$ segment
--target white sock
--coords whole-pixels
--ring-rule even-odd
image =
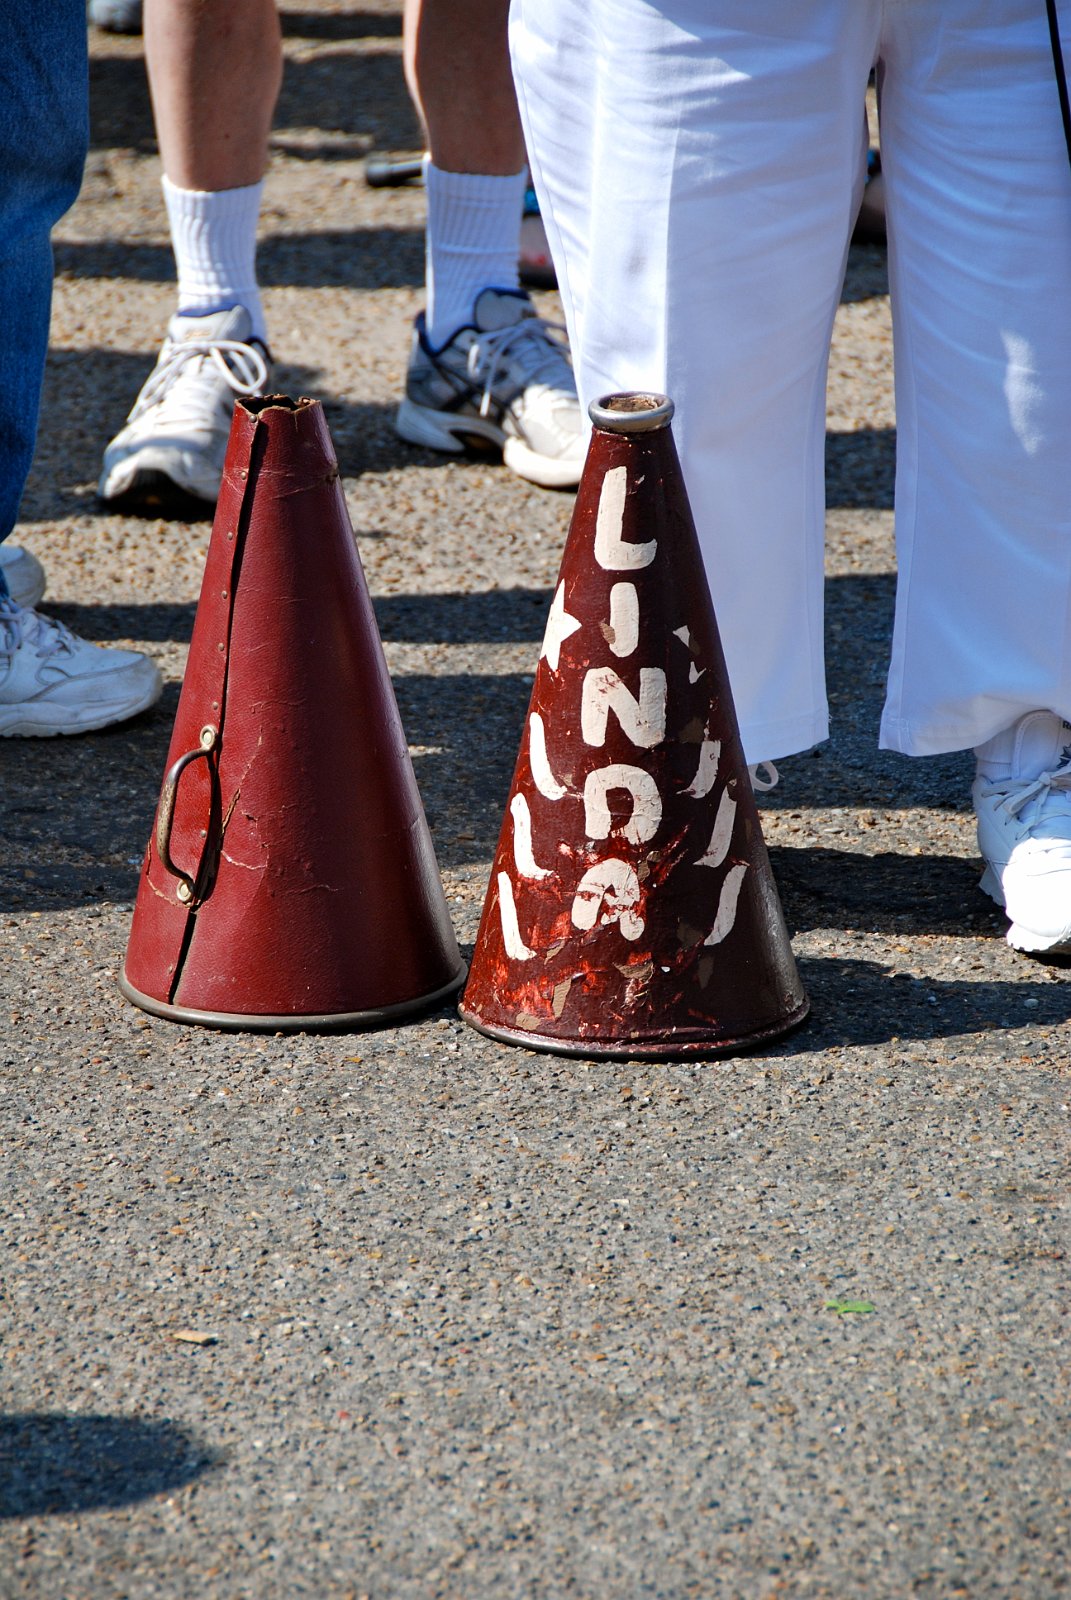
[[[424,163],[427,198],[426,250],[427,332],[432,347],[439,348],[460,328],[471,322],[474,302],[481,291],[488,287],[514,289],[518,287],[519,237],[527,170],[508,176],[460,174],[439,170],[429,159]]]
[[[253,322],[252,335],[267,344],[265,321],[255,271],[256,237],[263,183],[216,191],[185,190],[174,185],[165,175],[162,180],[177,270],[180,314],[204,315],[240,304],[248,310]]]

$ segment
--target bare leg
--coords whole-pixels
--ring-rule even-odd
[[[515,174],[525,166],[525,149],[517,107],[507,43],[508,0],[405,0],[405,70],[410,92],[425,125],[431,159],[441,171],[502,176]]]
[[[145,48],[157,132],[164,170],[163,186],[177,271],[178,304],[155,368],[126,423],[105,451],[99,494],[107,501],[132,496],[157,506],[177,489],[211,503],[218,492],[235,395],[261,392],[268,382],[267,330],[256,275],[256,237],[270,130],[282,72],[281,33],[274,0],[146,0],[144,11]]]
[[[158,139],[165,173],[172,183],[187,190],[215,191],[255,184],[263,177],[267,161],[268,138],[282,75],[281,33],[274,0],[146,0],[144,16],[145,51]]]
[[[426,311],[417,320],[405,394],[395,423],[403,439],[455,455],[475,438],[501,446],[505,464],[527,480],[556,488],[578,484],[587,440],[568,356],[518,285],[518,259],[527,165],[508,48],[507,23],[509,0],[405,0],[405,68],[411,96],[424,123],[427,141]]]

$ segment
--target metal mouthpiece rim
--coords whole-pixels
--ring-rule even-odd
[[[297,413],[303,412],[320,403],[312,397],[302,396],[296,399],[282,393],[273,393],[261,395],[239,395],[239,404],[247,411],[254,415],[258,415],[265,411],[276,409]]]
[[[674,413],[674,402],[665,395],[644,391],[612,393],[589,405],[589,417],[594,426],[605,431],[621,433],[633,433],[651,431],[668,426]]]

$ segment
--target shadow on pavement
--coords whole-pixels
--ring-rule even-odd
[[[828,431],[826,437],[826,499],[828,509],[868,509],[891,510],[893,506],[896,454],[895,428],[862,428],[848,432]]]
[[[171,683],[156,708],[123,726],[75,740],[4,741],[0,749],[0,780],[5,798],[3,899],[9,908],[46,909],[130,897],[156,805],[179,692]],[[484,861],[495,846],[530,692],[530,680],[524,669],[508,673],[398,673],[394,686],[402,719],[443,867]],[[772,851],[790,921],[799,928],[828,927],[871,931],[997,932],[1000,920],[977,891],[973,864],[932,852],[871,854],[843,847],[842,831],[866,826],[857,815],[832,818],[829,846]],[[763,809],[788,813],[876,804],[956,812],[967,804],[969,759],[961,755],[917,761],[874,751],[870,729],[861,734],[847,733],[818,753],[783,763],[781,788],[763,800]],[[375,601],[384,642],[464,644],[523,643],[530,647],[532,669],[544,624],[548,591],[522,588],[461,594],[391,595]],[[76,632],[93,640],[188,641],[195,606],[188,602],[97,606],[64,605],[47,608]],[[856,722],[876,721],[877,685],[868,688],[848,655],[837,663]],[[830,585],[833,611],[853,589],[873,590],[872,578],[843,578]]]
[[[285,61],[282,87],[274,120],[274,134],[283,135],[290,129],[300,130],[304,155],[315,149],[315,160],[351,159],[374,148],[414,149],[422,146],[422,135],[404,83],[401,54],[393,43],[362,50],[346,49],[346,41],[357,37],[355,16],[333,19],[351,24],[347,33],[319,36],[338,39],[339,49],[319,49]],[[90,60],[91,148],[108,151],[125,150],[145,155],[157,152],[145,65],[142,55],[95,55]],[[308,138],[311,129],[337,136],[328,142]],[[368,30],[367,36],[385,37],[381,25]],[[337,135],[349,136],[339,146]]]
[[[377,36],[382,37],[401,38],[402,32],[401,16],[397,14],[385,14],[354,9],[338,13],[320,13],[280,10],[279,17],[284,36],[314,39],[334,39],[341,40]]]
[[[853,244],[849,252],[841,299],[842,303],[857,303],[888,295],[889,291],[887,250],[884,245],[870,244]]]
[[[776,1054],[801,1054],[854,1045],[887,1045],[897,1040],[936,1040],[968,1034],[991,1034],[992,1051],[1006,1058],[1009,1051],[1005,1030],[1063,1025],[1071,1018],[1071,984],[1043,980],[1006,982],[992,979],[946,981],[896,972],[879,962],[849,959],[804,957],[797,964],[812,1006],[811,1018]]]
[[[336,287],[358,289],[423,286],[424,279],[424,229],[403,226],[344,228],[284,235],[269,234],[258,240],[257,271],[260,287]],[[57,240],[54,248],[57,272],[70,278],[175,283],[175,267],[171,249],[167,245],[139,240],[108,239],[69,241]],[[152,337],[157,330],[145,330]]]
[[[361,141],[364,153],[372,149],[421,149],[424,141],[404,81],[401,52],[393,45],[356,51],[340,46],[338,50],[320,49],[305,59],[287,58],[284,63],[283,82],[273,124],[273,133],[285,135],[287,129],[302,130],[302,142],[314,146],[304,131],[313,129]],[[335,153],[333,141],[324,141],[317,159],[330,161]],[[345,146],[339,153],[345,159],[353,160],[354,150]]]
[[[60,1413],[19,1413],[0,1416],[0,1518],[30,1517],[124,1506],[182,1486],[222,1465],[223,1456],[201,1445],[176,1424],[112,1415],[71,1416]]]
[[[307,233],[263,234],[257,244],[257,276],[262,287],[349,287],[353,289],[424,286],[424,229],[405,225],[325,229]],[[108,279],[166,283],[175,281],[174,257],[168,244],[135,239],[108,238],[92,240],[56,240],[54,250],[57,274],[82,279]],[[894,429],[861,430],[830,436],[836,440],[857,441],[851,467],[858,463],[858,443],[870,440],[888,456],[894,443]],[[322,150],[302,146],[286,152],[299,160],[326,159]]]
[[[156,358],[156,343],[144,353],[98,349],[50,351],[41,408],[49,427],[41,432],[34,466],[21,505],[21,522],[54,521],[105,511],[94,492],[106,444],[119,431]],[[463,467],[468,463],[483,467],[499,458],[485,454],[452,456],[413,446],[400,439],[393,425],[398,402],[357,402],[324,395],[320,369],[285,360],[285,352],[279,349],[272,381],[274,392],[321,398],[343,477],[354,478],[365,472],[383,472],[395,469]],[[212,508],[200,502],[185,501],[167,509],[173,521],[211,521]],[[144,330],[149,341],[162,337],[163,326]],[[145,514],[155,518],[162,514],[155,507]]]
[[[408,593],[372,597],[383,640],[419,644],[539,643],[543,637],[553,589],[515,587],[459,592]],[[190,638],[196,606],[191,602],[144,602],[51,606],[46,598],[44,605],[77,631],[86,631],[92,638],[124,638],[184,642]],[[873,647],[874,631],[884,627],[892,600],[892,578],[869,576],[834,578],[827,582],[828,603],[835,632],[840,613],[859,602],[878,601],[873,617],[867,619],[867,645]],[[357,529],[357,547],[387,535],[385,530]],[[843,678],[843,687],[852,687],[859,696],[859,673],[854,669]],[[834,691],[842,686],[841,678],[833,677]]]
[[[372,599],[381,635],[385,642],[423,644],[471,644],[513,642],[539,643],[542,639],[552,590],[516,588],[464,593],[377,596]],[[190,639],[197,606],[193,602],[116,604],[50,605],[47,599],[41,604],[75,631],[100,641],[130,638],[154,642],[186,642]],[[378,537],[373,530],[359,532],[358,544]]]
[[[985,936],[1004,929],[1004,918],[991,900],[978,889],[980,864],[963,858],[886,852],[874,854],[823,847],[795,848],[773,846],[768,850],[792,933],[818,928],[909,935]]]
[[[179,685],[169,683],[157,707],[124,725],[81,738],[0,741],[0,792],[4,797],[4,826],[0,846],[0,911],[42,911],[132,899],[159,796],[178,699]],[[525,676],[475,677],[466,674],[418,675],[396,677],[395,691],[427,815],[434,830],[439,863],[445,868],[485,860],[497,840],[530,689]],[[55,614],[81,628],[79,608],[60,607]],[[472,737],[474,719],[480,728],[479,740]]]

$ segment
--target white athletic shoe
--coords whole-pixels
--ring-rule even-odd
[[[162,682],[157,666],[143,654],[95,646],[76,637],[58,622],[5,598],[0,601],[0,736],[48,736],[86,732],[127,719],[154,704],[161,692]]]
[[[23,607],[34,607],[44,595],[46,584],[45,572],[40,562],[26,549],[0,542],[0,567],[11,598]]]
[[[487,288],[475,299],[472,323],[458,331],[440,350],[434,350],[427,340],[423,313],[416,318],[405,393],[396,416],[396,430],[406,441],[451,454],[461,454],[468,444],[499,446],[506,466],[525,479],[545,487],[566,488],[579,484],[590,431],[581,413],[567,347],[559,337],[560,328],[539,318],[525,291]]]
[[[153,504],[177,490],[214,504],[218,496],[236,396],[263,394],[270,376],[270,358],[262,343],[251,338],[251,317],[242,305],[203,316],[176,315],[172,318],[157,363],[143,387],[125,425],[105,450],[99,493],[105,502],[127,497]]]
[[[980,886],[1006,911],[1011,923],[1006,939],[1013,947],[1034,953],[1071,951],[1071,727],[1050,711],[1037,711],[1024,716],[1007,734],[1006,756],[1013,775],[995,779],[977,776],[973,788],[979,848],[986,863]],[[994,740],[984,748],[991,753]]]

